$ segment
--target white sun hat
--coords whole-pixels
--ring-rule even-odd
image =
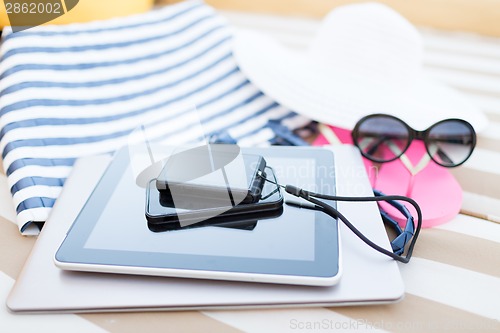
[[[233,44],[234,55],[240,68],[248,78],[266,94],[284,106],[315,120],[343,128],[352,129],[357,121],[365,115],[376,113],[388,113],[400,118],[417,130],[423,130],[438,121],[449,118],[459,118],[469,121],[478,132],[487,125],[487,118],[479,109],[462,95],[424,75],[422,68],[423,51],[421,38],[414,26],[392,9],[384,5],[372,3],[340,7],[327,15],[308,50],[301,52],[288,49],[264,34],[242,30],[236,32]]]

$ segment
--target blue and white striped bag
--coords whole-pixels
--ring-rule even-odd
[[[46,220],[77,157],[113,151],[126,143],[127,134],[139,124],[146,122],[165,123],[165,133],[182,128],[176,112],[182,104],[195,105],[204,121],[217,130],[227,130],[241,144],[265,144],[275,135],[267,125],[272,118],[291,128],[306,125],[307,120],[276,104],[251,84],[239,70],[231,52],[231,34],[226,22],[209,7],[200,1],[188,1],[144,14],[101,22],[63,26],[39,27],[13,34],[8,27],[2,34],[0,73],[0,150],[17,214],[20,231],[24,233],[32,232]]]

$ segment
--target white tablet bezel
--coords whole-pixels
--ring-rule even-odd
[[[335,274],[325,276],[323,273],[315,275],[304,269],[300,274],[288,272],[281,273],[269,272],[260,273],[252,272],[224,271],[216,270],[155,267],[140,266],[136,264],[127,265],[123,265],[118,262],[109,261],[105,263],[96,263],[91,260],[68,259],[60,255],[61,251],[65,251],[63,247],[72,241],[67,239],[78,222],[78,217],[77,219],[54,257],[55,264],[60,268],[66,270],[111,273],[144,275],[174,277],[236,281],[271,283],[286,284],[320,286],[332,286],[339,282],[342,275],[342,257],[339,234],[339,227],[337,221],[332,220],[336,226],[337,243],[336,246],[338,258],[328,257],[333,261],[336,259],[337,266]],[[309,156],[314,156],[315,149],[305,149],[285,147],[272,147],[266,148],[269,155],[284,154],[284,156],[302,155]],[[113,165],[120,163],[124,163],[129,160],[123,156],[128,152],[124,149],[118,153],[114,160],[106,171],[96,189],[98,192],[100,187],[108,186],[112,183],[104,184],[107,178],[106,174],[116,174],[116,170],[113,170]],[[317,149],[332,155],[330,150]],[[255,149],[250,149],[250,153],[256,153]],[[333,168],[333,154],[331,162]],[[323,258],[327,254],[322,254]],[[324,215],[319,212],[316,214]],[[325,262],[322,258],[323,262],[322,267]]]

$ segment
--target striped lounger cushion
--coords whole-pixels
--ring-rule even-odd
[[[226,22],[209,7],[200,1],[188,1],[140,15],[100,22],[62,26],[37,27],[23,32],[13,33],[6,28],[2,37],[0,71],[0,144],[4,167],[17,212],[19,229],[24,233],[36,232],[47,218],[77,157],[113,151],[126,143],[127,135],[139,124],[150,121],[163,125],[165,134],[179,130],[183,124],[178,120],[180,105],[196,105],[203,122],[215,130],[230,130],[230,135],[243,145],[264,145],[275,135],[267,126],[269,119],[275,119],[292,129],[307,124],[307,120],[276,104],[249,82],[239,70],[231,52],[231,34]]]

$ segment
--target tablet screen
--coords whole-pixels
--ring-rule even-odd
[[[286,206],[281,217],[260,220],[252,230],[211,226],[160,232],[149,231],[145,215],[146,189],[136,184],[127,149],[123,149],[116,156],[72,227],[56,256],[58,261],[108,265],[119,265],[189,269],[222,270],[237,272],[253,272],[267,274],[285,274],[323,276],[334,276],[338,269],[338,230],[337,221],[320,212]],[[280,183],[297,185],[310,190],[320,190],[325,193],[335,194],[335,182],[332,151],[320,149],[303,149],[283,147],[245,149],[244,152],[262,155],[273,169]],[[285,193],[285,200],[300,200]]]
[[[147,226],[147,221],[144,214],[145,200],[145,190],[135,185],[130,165],[124,172],[89,237],[83,248],[91,249],[184,254],[201,254],[217,256],[297,260],[314,260],[314,236],[315,230],[314,219],[315,211],[299,210],[295,212],[296,219],[289,219],[285,215],[275,219],[259,221],[252,231],[218,227],[208,227],[152,233]],[[267,159],[270,165],[278,165],[283,162],[292,163],[299,168],[314,166],[314,161],[303,159],[285,159],[281,161],[276,158]],[[314,169],[305,175],[304,181],[309,184],[314,182]],[[284,179],[282,170],[276,170],[278,179]],[[275,238],[287,235],[277,242]],[[301,243],[305,246],[296,246]]]

